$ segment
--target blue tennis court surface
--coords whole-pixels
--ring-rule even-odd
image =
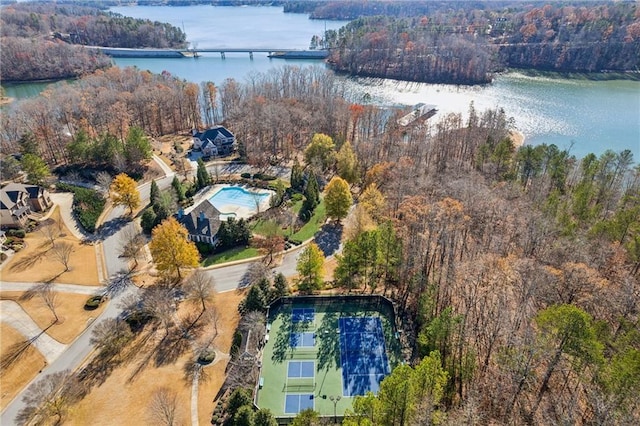
[[[315,370],[315,365],[314,361],[289,361],[288,368],[288,378],[313,378]]]
[[[313,394],[287,394],[285,397],[285,408],[284,412],[287,414],[296,414],[303,410],[311,408],[313,410],[314,406]]]
[[[363,395],[370,391],[376,394],[383,378],[390,373],[389,361],[386,354],[384,337],[381,320],[377,317],[347,317],[339,319],[340,337],[340,346],[343,382],[343,396]]]
[[[292,332],[290,335],[290,346],[294,348],[299,347],[315,347],[315,334],[312,332]]]
[[[315,317],[315,308],[292,308],[292,323],[305,322],[313,322]]]

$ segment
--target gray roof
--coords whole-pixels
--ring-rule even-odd
[[[37,198],[40,187],[33,185],[27,185],[13,182],[8,184],[0,190],[0,207],[3,209],[10,209],[14,207],[18,199],[20,193],[24,193],[28,194],[29,198]]]
[[[209,129],[208,129],[203,132],[197,132],[194,136],[203,141],[209,140],[213,141],[219,134],[227,138],[234,138],[233,134],[223,126],[215,126]]]
[[[216,235],[220,225],[220,211],[214,207],[211,203],[205,200],[197,206],[189,213],[185,214],[180,212],[176,215],[178,221],[185,226],[185,227],[191,235],[198,235],[212,237]]]

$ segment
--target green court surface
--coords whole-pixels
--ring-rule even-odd
[[[263,349],[262,364],[256,402],[259,408],[268,408],[278,418],[294,417],[299,410],[312,408],[323,416],[342,416],[346,409],[351,409],[353,383],[347,385],[343,380],[357,381],[358,390],[364,392],[371,380],[371,390],[376,392],[381,378],[379,366],[371,365],[375,375],[362,375],[357,371],[346,371],[353,368],[367,369],[368,356],[367,339],[363,339],[361,355],[352,353],[341,356],[341,348],[346,346],[344,335],[341,343],[340,334],[346,318],[374,318],[376,323],[382,325],[382,336],[388,367],[385,372],[392,370],[399,362],[400,347],[395,328],[393,308],[387,300],[377,296],[325,296],[319,297],[294,297],[284,298],[272,305],[269,312],[266,343]],[[355,357],[359,361],[356,367],[346,365]],[[349,333],[349,340],[354,336]]]

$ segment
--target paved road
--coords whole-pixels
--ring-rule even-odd
[[[94,326],[105,319],[118,317],[121,313],[120,302],[125,297],[138,291],[137,287],[129,286],[121,293],[112,297],[108,305],[99,317],[87,327],[83,333],[59,356],[50,364],[30,383],[26,386],[2,412],[0,416],[0,425],[13,425],[15,417],[24,406],[22,399],[27,389],[34,383],[46,375],[66,370],[76,370],[93,350],[90,340]],[[106,226],[101,229],[99,236],[103,241],[105,264],[108,277],[114,277],[127,268],[126,261],[119,257],[123,231],[126,227],[133,226],[131,222],[123,220],[124,208],[120,207],[111,210],[105,220]],[[231,266],[207,270],[214,277],[216,290],[220,292],[236,289],[252,263],[243,263]],[[281,272],[287,277],[296,274],[295,267],[301,247],[286,254],[278,267],[274,269],[274,273]],[[166,177],[155,180],[159,188],[163,190],[169,187],[174,174],[160,159],[154,155],[154,159],[166,173]],[[150,182],[139,187],[142,203],[146,204],[149,200]],[[224,173],[235,172],[235,166],[230,166]],[[288,170],[281,170],[278,174],[287,174]],[[70,290],[80,291],[75,288],[66,288]],[[71,217],[70,213],[62,216]],[[3,287],[9,283],[2,283]]]
[[[219,292],[231,291],[240,288],[245,276],[253,265],[260,262],[260,259],[255,262],[249,262],[237,264],[229,266],[210,269],[204,271],[215,280],[215,290]],[[284,255],[280,265],[272,269],[274,274],[281,273],[287,277],[289,277],[297,274],[296,270],[297,260],[299,255],[303,247],[299,247]]]
[[[59,292],[77,294],[94,295],[101,294],[104,290],[104,286],[88,286],[73,284],[52,283],[52,290]],[[0,291],[24,291],[34,286],[34,283],[24,282],[0,282]]]
[[[130,286],[121,293],[113,296],[104,311],[84,331],[81,335],[60,354],[10,402],[0,415],[0,425],[10,425],[15,424],[15,419],[20,410],[24,409],[23,397],[27,389],[42,377],[54,373],[66,370],[74,370],[78,368],[91,352],[93,348],[90,341],[95,325],[106,319],[118,317],[121,313],[120,302],[123,298],[138,291],[136,287]],[[131,224],[119,219],[125,211],[122,207],[111,209],[104,222],[110,224],[98,235],[103,239],[103,246],[105,262],[108,277],[113,277],[123,270],[127,270],[127,266],[124,260],[119,257],[119,253],[124,225],[131,226]],[[150,183],[139,186],[143,204],[149,203]],[[173,177],[173,171],[170,175],[156,181],[161,190],[168,188]],[[169,170],[163,162],[160,166],[165,171]],[[70,214],[62,216],[71,218]],[[158,162],[162,162],[158,158],[154,158]],[[9,283],[2,283],[3,287]]]

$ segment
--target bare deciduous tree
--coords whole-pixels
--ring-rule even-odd
[[[133,334],[129,325],[123,320],[115,318],[109,318],[97,324],[92,333],[91,343],[104,354],[108,356],[117,356],[121,351],[133,338]]]
[[[60,231],[59,227],[54,226],[53,220],[51,222],[43,224],[39,229],[39,233],[53,246],[55,243],[56,238],[60,237]]]
[[[111,175],[106,172],[102,171],[97,174],[95,179],[98,186],[105,197],[108,196],[110,186],[113,179]]]
[[[60,242],[58,243],[54,243],[52,249],[52,253],[55,259],[61,263],[65,268],[65,272],[69,271],[69,264],[71,255],[73,251],[73,244],[66,242]]]
[[[187,294],[187,300],[201,304],[201,316],[207,309],[207,303],[212,301],[214,293],[214,286],[215,284],[212,276],[203,271],[198,269],[190,277],[185,287]]]
[[[177,410],[178,402],[177,394],[172,390],[163,386],[155,391],[148,406],[148,420],[154,424],[168,426],[179,424],[179,418]]]
[[[51,312],[54,316],[54,323],[58,323],[59,318],[56,312],[57,298],[57,294],[53,287],[55,285],[51,283],[43,283],[34,287],[33,290],[42,300],[45,305]]]
[[[48,375],[32,384],[22,399],[26,406],[17,414],[16,421],[21,424],[53,424],[58,425],[62,423],[71,405],[78,401],[84,393],[84,389],[75,376],[68,370],[59,372]]]
[[[133,271],[138,265],[138,260],[144,255],[144,247],[146,240],[142,234],[137,224],[133,223],[128,226],[123,230],[120,241],[121,245],[120,254],[121,256],[134,261],[134,265],[132,269]]]

